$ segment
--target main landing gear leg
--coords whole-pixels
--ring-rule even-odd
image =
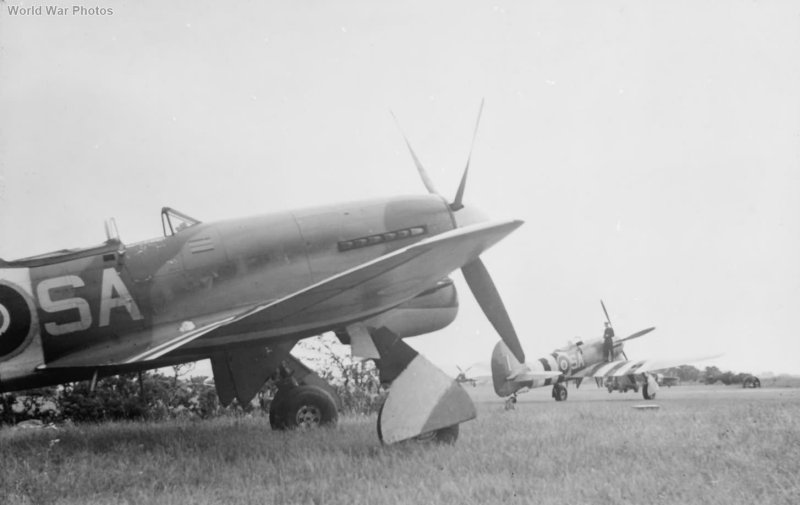
[[[645,376],[645,381],[642,390],[644,400],[654,400],[657,392],[659,388],[658,384],[653,375],[647,374]]]
[[[553,398],[557,401],[563,401],[567,400],[568,395],[567,388],[562,384],[554,384],[553,387],[552,394]]]
[[[247,406],[258,393],[269,378],[274,376],[275,369],[279,371],[278,391],[270,406],[270,424],[275,429],[317,426],[336,423],[341,403],[334,389],[326,382],[289,353],[296,342],[285,342],[269,347],[258,345],[243,348],[229,349],[215,353],[210,357],[214,376],[216,390],[221,404],[226,407],[235,399],[243,406]]]

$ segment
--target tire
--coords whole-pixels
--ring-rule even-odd
[[[760,380],[756,377],[747,377],[743,382],[743,388],[754,388],[761,387],[760,382]]]
[[[651,394],[649,394],[649,389],[647,384],[645,384],[642,389],[643,398],[646,400],[654,400],[656,396],[656,393],[654,392]]]
[[[338,414],[335,402],[327,392],[315,386],[304,385],[292,389],[286,392],[287,397],[281,403],[275,411],[275,419],[278,424],[282,423],[284,428],[302,428],[306,429],[315,427],[335,425],[338,418]],[[270,410],[270,421],[273,425],[273,411]]]
[[[412,440],[418,443],[425,443],[446,444],[451,445],[456,442],[459,434],[459,423],[451,426],[445,427],[413,438]]]
[[[451,426],[446,427],[416,436],[406,441],[422,444],[446,444],[451,445],[456,442],[459,434],[459,423]],[[381,427],[381,420],[384,405],[382,404],[378,414],[377,425],[377,432],[379,440],[383,444],[385,443],[383,437]]]
[[[504,405],[504,410],[508,411],[510,410],[514,410],[517,402],[517,400],[516,396],[512,395],[505,400]]]
[[[553,396],[555,400],[559,402],[567,400],[568,394],[566,387],[562,385],[555,385],[553,389]]]

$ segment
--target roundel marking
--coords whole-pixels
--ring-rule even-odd
[[[0,305],[0,336],[2,336],[10,326],[10,315],[7,309],[2,305]]]
[[[11,354],[22,346],[30,335],[33,319],[30,306],[25,296],[15,288],[5,284],[0,284],[0,359]]]
[[[565,356],[560,356],[558,360],[558,364],[559,368],[562,372],[567,372],[569,368],[569,362],[567,357]]]

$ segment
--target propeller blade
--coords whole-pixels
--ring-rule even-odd
[[[397,118],[391,110],[390,113],[394,119],[398,129],[403,137],[417,169],[424,184],[429,193],[439,195],[425,169],[415,153],[407,137],[403,131]]]
[[[637,338],[638,338],[654,330],[655,328],[656,327],[652,327],[645,329],[632,334],[624,338],[617,341],[617,343],[620,343]]]
[[[484,313],[509,349],[521,364],[525,362],[525,355],[507,312],[496,288],[483,262],[478,258],[461,268],[469,287]]]
[[[454,200],[450,205],[451,210],[456,211],[464,207],[462,202],[469,168],[472,154],[478,129],[479,126],[485,99],[482,99],[479,110],[474,131],[467,162]]]
[[[610,326],[614,327],[613,326],[611,322],[607,311],[602,299],[601,300],[601,305],[606,317],[606,319]]]

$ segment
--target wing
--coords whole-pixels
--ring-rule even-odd
[[[366,317],[406,301],[432,287],[442,278],[471,261],[523,223],[517,219],[463,227],[434,236],[390,253],[343,272],[276,300],[195,319],[190,323],[177,323],[165,324],[123,337],[116,343],[82,351],[46,364],[41,368],[91,367],[123,365],[155,360],[190,342],[224,328],[227,334],[255,326],[265,327],[297,328],[304,324],[313,326],[346,312],[349,318]]]
[[[517,372],[513,372],[506,378],[508,381],[519,382],[538,380],[543,380],[555,378],[562,375],[562,373],[557,371],[539,371],[535,372],[530,370],[522,370]]]
[[[653,372],[695,362],[711,360],[720,357],[721,355],[685,358],[652,359],[638,360],[621,360],[605,363],[607,362],[588,367],[568,377],[568,379],[577,379],[589,377],[601,378],[604,377],[619,377],[629,375],[642,374],[646,372]]]
[[[116,338],[111,344],[89,348],[39,366],[38,370],[61,368],[71,368],[116,366],[152,360],[156,359],[196,339],[245,316],[250,311],[228,311],[198,318],[194,318],[192,322],[162,324],[143,331]]]

